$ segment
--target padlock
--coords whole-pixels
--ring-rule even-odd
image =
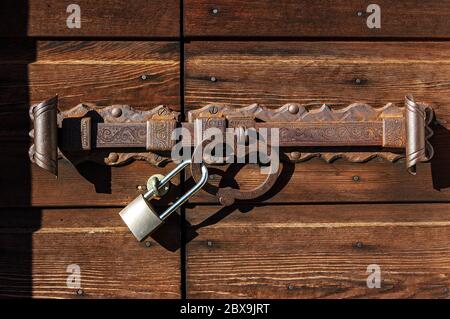
[[[201,170],[202,174],[200,179],[197,184],[165,210],[162,214],[158,214],[149,201],[155,196],[155,188],[150,189],[144,194],[139,196],[123,209],[120,213],[121,217],[138,241],[142,240],[156,230],[171,214],[204,186],[208,178],[208,171],[206,166],[202,163]],[[191,164],[192,160],[186,160],[182,162],[158,183],[157,189],[161,189],[175,176],[186,167]]]

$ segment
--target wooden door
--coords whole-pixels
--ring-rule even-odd
[[[295,298],[360,297],[380,298],[413,297],[448,298],[450,279],[450,141],[450,41],[450,1],[377,1],[377,8],[369,1],[228,0],[74,1],[81,8],[81,27],[68,28],[69,4],[55,0],[5,0],[0,5],[0,148],[0,297],[67,298]],[[59,179],[31,164],[28,157],[30,123],[28,106],[58,94],[61,109],[66,110],[86,101],[99,105],[126,104],[145,111],[163,104],[185,113],[212,103],[241,107],[256,103],[275,109],[291,101],[315,110],[324,103],[337,110],[359,100],[378,107],[390,102],[401,105],[407,93],[433,106],[436,114],[431,142],[436,154],[430,163],[419,164],[416,176],[409,175],[402,160],[392,163],[376,158],[366,163],[350,163],[341,159],[328,164],[320,158],[286,166],[275,187],[263,197],[224,208],[207,192],[200,192],[156,234],[140,243],[133,237],[117,213],[141,192],[149,175],[170,171],[172,164],[162,168],[139,161],[118,168],[86,163],[74,167],[68,160],[59,160]],[[264,177],[247,166],[238,171],[229,167],[215,170],[210,182],[247,189],[259,184]],[[369,288],[366,281],[375,264],[381,270],[381,288]],[[80,288],[66,282],[78,265],[81,276]],[[175,190],[184,189],[192,182],[187,175]]]

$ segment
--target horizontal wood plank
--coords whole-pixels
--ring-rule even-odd
[[[417,171],[417,176],[413,176],[406,171],[404,160],[395,163],[391,163],[381,159],[375,159],[367,163],[351,163],[344,160],[338,160],[330,164],[320,159],[316,159],[301,163],[285,165],[274,187],[261,197],[246,201],[246,203],[307,203],[352,202],[448,202],[450,197],[448,164],[450,160],[448,156],[441,162],[437,160],[429,164],[419,164]],[[210,167],[210,175],[209,184],[215,186],[236,188],[247,191],[255,188],[262,184],[266,176],[256,168],[246,167],[234,169],[234,165],[223,167]],[[212,194],[202,190],[189,201],[193,203],[218,203],[218,198]],[[238,200],[237,204],[245,203]]]
[[[30,105],[40,102],[57,94],[59,98],[59,106],[61,110],[66,110],[84,102],[95,103],[100,106],[115,104],[126,104],[136,108],[147,109],[163,104],[173,108],[179,108],[179,50],[177,42],[166,42],[60,41],[4,40],[0,52],[0,115],[2,123],[0,132],[17,135],[27,135],[29,124],[28,109]],[[142,80],[142,75],[146,75],[146,79]]]
[[[100,105],[117,104],[127,104],[137,107],[147,108],[162,104],[177,107],[179,103],[179,51],[177,42],[151,42],[77,41],[62,41],[4,40],[0,53],[0,66],[2,74],[1,89],[0,106],[35,103],[58,93],[63,110],[82,102],[92,102]],[[142,80],[142,75],[147,75],[146,79]]]
[[[216,206],[198,206],[187,210],[187,218],[190,226],[187,232],[187,298],[448,298],[450,283],[450,269],[449,265],[450,251],[450,206],[446,204],[424,204],[418,205],[402,204],[398,205],[309,205],[241,207],[237,210],[229,210]],[[381,288],[368,289],[367,285],[368,265],[379,265],[381,272]]]
[[[0,36],[38,36],[61,37],[78,37],[82,36],[97,37],[177,37],[179,33],[179,21],[180,13],[178,0],[136,0],[132,1],[120,0],[78,0],[72,3],[79,5],[81,26],[69,28],[67,21],[70,17],[70,23],[74,21],[71,15],[75,12],[70,6],[71,2],[64,2],[56,0],[3,0],[0,4]]]
[[[446,42],[425,43],[421,42],[233,42],[223,41],[213,42],[193,41],[185,46],[186,63],[186,110],[198,108],[211,103],[224,104],[240,107],[256,103],[272,108],[277,108],[287,103],[296,102],[311,108],[318,107],[325,103],[334,108],[341,108],[355,102],[365,102],[377,107],[382,106],[389,102],[403,104],[405,95],[409,93],[414,95],[416,100],[428,103],[434,107],[438,118],[446,128],[450,127],[450,112],[447,106],[450,102],[448,77],[450,72],[450,44]]]
[[[138,161],[122,167],[113,167],[92,163],[82,163],[76,167],[64,159],[59,160],[59,174],[57,178],[50,173],[30,163],[27,153],[28,143],[23,143],[14,140],[2,143],[2,147],[8,151],[0,159],[2,177],[0,181],[0,207],[57,206],[121,206],[126,205],[145,190],[147,179],[154,174],[164,174],[174,168],[174,164],[170,164],[165,167],[157,167],[144,161]],[[172,181],[173,185],[170,194],[160,202],[156,200],[155,204],[165,205],[176,197],[179,192],[178,188],[179,178],[175,177]]]
[[[281,0],[277,1],[269,0],[185,0],[185,35],[190,36],[205,36],[280,37],[413,37],[441,38],[450,36],[448,13],[450,9],[450,1],[424,1],[404,0],[400,1],[386,0],[376,1],[380,14],[380,27],[373,27],[373,10],[369,5],[375,3],[356,0],[323,0],[317,1]]]
[[[0,297],[64,298],[180,298],[180,261],[179,250],[170,251],[151,238],[142,243],[138,243],[123,223],[118,214],[119,209],[62,209],[52,210],[26,209],[22,210],[1,210],[0,215]],[[81,274],[80,289],[73,286],[67,286],[68,277],[74,273],[68,270],[69,265],[78,265]],[[170,233],[171,240],[176,239],[176,233]]]

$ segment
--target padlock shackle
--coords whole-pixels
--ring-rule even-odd
[[[159,216],[161,220],[165,220],[166,218],[183,204],[191,197],[203,187],[207,181],[208,177],[208,171],[206,166],[202,162],[201,167],[201,177],[195,186],[182,196],[173,204],[170,206]],[[166,184],[175,176],[179,173],[185,168],[192,163],[192,159],[188,159],[183,161],[173,170],[167,175],[159,182],[158,189],[162,187]],[[154,190],[151,189],[142,196],[148,201],[154,194]]]
[[[173,204],[166,209],[160,216],[161,220],[165,220],[172,213],[182,205],[205,185],[208,179],[208,170],[205,164],[201,163],[201,172],[202,174],[200,180],[186,193],[182,196]],[[188,160],[185,162],[188,162],[186,166],[190,164],[192,160]]]

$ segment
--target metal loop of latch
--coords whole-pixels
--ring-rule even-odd
[[[162,214],[158,214],[149,201],[160,193],[173,177],[174,177],[192,163],[191,159],[182,161],[179,165],[160,180],[156,185],[156,187],[151,187],[145,194],[141,194],[121,211],[120,215],[123,220],[135,237],[140,241],[155,231],[158,227],[162,225],[167,218],[177,209],[204,186],[208,178],[208,172],[207,167],[203,164],[201,164],[201,178],[193,187],[165,210]]]
[[[216,197],[221,205],[226,206],[230,206],[234,204],[236,200],[250,200],[259,198],[265,194],[274,186],[282,171],[283,163],[279,162],[279,167],[277,171],[267,175],[260,185],[250,190],[242,190],[237,188],[227,187],[222,188],[208,183],[204,186],[204,191]],[[191,175],[195,182],[200,182],[202,174],[201,172],[204,164],[197,163],[193,162],[191,166]],[[201,157],[201,154],[195,154],[201,152],[206,143],[210,142],[210,139],[205,139],[194,149],[193,158]],[[240,129],[237,137],[242,139],[245,138],[243,133]],[[248,153],[248,149],[246,149],[246,153]],[[249,165],[255,165],[254,163]]]

